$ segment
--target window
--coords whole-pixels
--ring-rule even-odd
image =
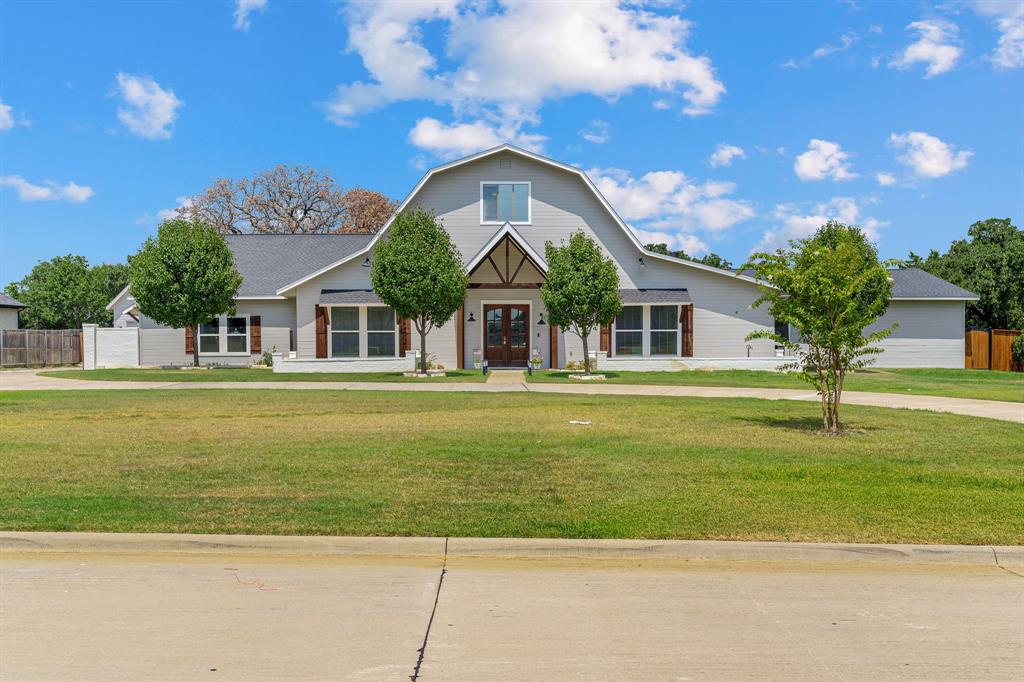
[[[199,326],[199,353],[204,354],[231,354],[242,355],[249,354],[249,317],[244,314],[234,316],[221,316]]]
[[[774,333],[779,336],[780,336],[788,341],[791,340],[789,325],[786,323],[776,319],[774,323]]]
[[[331,357],[359,357],[359,307],[332,307],[331,312]]]
[[[624,306],[621,312],[615,319],[615,342],[614,355],[642,355],[643,325],[643,306]]]
[[[219,322],[219,318],[214,318],[207,323],[200,325],[199,338],[199,349],[200,353],[216,353],[220,352],[220,343]]]
[[[678,345],[679,324],[678,307],[674,305],[652,305],[650,309],[651,328],[650,337],[650,355],[675,355],[679,354]]]
[[[530,183],[493,183],[483,182],[481,186],[481,223],[502,223],[507,222],[528,224],[531,218],[530,211]]]
[[[367,307],[367,353],[369,357],[394,357],[396,346],[396,313],[391,307]]]

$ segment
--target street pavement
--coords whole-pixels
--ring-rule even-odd
[[[774,400],[796,400],[817,402],[820,398],[810,390],[738,387],[681,386],[584,383],[578,384],[528,383],[521,380],[520,372],[493,372],[486,383],[441,382],[405,383],[287,381],[283,382],[158,382],[81,380],[40,376],[34,369],[0,372],[0,390],[143,390],[162,389],[185,390],[205,389],[264,390],[320,390],[464,392],[522,392],[588,395],[622,395],[713,398],[750,398]],[[936,396],[844,391],[843,402],[849,404],[927,410],[1024,423],[1024,403],[940,397]]]
[[[539,680],[1020,680],[1024,664],[1024,548],[686,542],[340,538],[0,533],[0,680]]]

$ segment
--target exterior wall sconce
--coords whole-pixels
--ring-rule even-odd
[[[371,259],[368,255],[364,260],[362,264],[362,267],[370,267],[371,263]]]
[[[642,268],[647,266],[646,265],[643,257],[639,257],[638,260],[639,264]]]
[[[473,312],[471,311],[467,320],[469,322],[474,322],[477,320],[475,320]]]
[[[537,324],[539,325],[537,326],[545,325],[547,325],[546,324],[543,317],[543,313],[540,313],[540,318]]]

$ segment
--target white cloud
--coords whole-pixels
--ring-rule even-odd
[[[918,40],[908,45],[900,56],[890,61],[889,66],[904,69],[909,68],[917,63],[927,64],[926,79],[949,71],[955,66],[963,51],[959,45],[957,25],[943,19],[929,19],[911,23],[906,28],[917,32],[919,36]]]
[[[244,31],[248,31],[250,27],[249,15],[254,12],[264,10],[267,6],[267,0],[235,0],[236,8],[234,14],[235,20],[233,26],[236,30]]]
[[[0,101],[0,132],[5,132],[11,129],[15,126],[15,118],[13,112],[13,108],[9,105],[5,104],[1,98]]]
[[[918,131],[911,131],[901,134],[891,133],[888,144],[904,152],[896,158],[911,170],[917,177],[932,178],[941,177],[966,167],[973,151],[955,151],[955,147],[929,134]]]
[[[28,202],[37,201],[67,201],[73,203],[81,203],[89,199],[94,193],[91,187],[80,185],[74,182],[69,182],[63,185],[46,179],[41,185],[32,184],[20,176],[14,175],[0,176],[0,187],[6,186],[15,188],[20,200]]]
[[[829,43],[824,44],[816,49],[811,55],[811,59],[818,59],[826,57],[839,52],[847,50],[857,42],[859,36],[855,31],[849,30],[840,37],[840,45],[833,45]]]
[[[817,204],[811,213],[806,213],[794,204],[781,204],[776,207],[773,217],[778,227],[766,231],[761,240],[751,251],[772,251],[786,246],[789,240],[802,239],[810,236],[829,220],[837,220],[846,224],[860,226],[871,241],[878,241],[880,230],[889,223],[870,217],[863,217],[862,212],[855,199],[848,197],[834,197],[829,202]]]
[[[974,0],[973,5],[976,12],[981,15],[995,20],[996,27],[1000,34],[996,48],[988,58],[997,69],[1011,69],[1024,67],[1024,3],[1007,0]]]
[[[599,168],[586,171],[596,186],[625,220],[638,224],[636,229],[663,232],[669,227],[675,232],[691,233],[695,231],[719,232],[756,215],[753,207],[746,201],[726,198],[735,191],[735,183],[719,181],[696,182],[681,171],[658,171],[650,172],[637,179],[624,170]]]
[[[593,119],[587,127],[580,131],[580,135],[586,140],[595,144],[602,144],[606,142],[610,139],[610,127],[608,123],[599,119]]]
[[[325,106],[327,118],[338,125],[353,125],[359,116],[397,101],[426,100],[451,107],[456,126],[472,120],[482,121],[492,128],[520,131],[523,126],[539,124],[538,111],[545,101],[586,94],[611,100],[642,87],[658,93],[657,102],[672,100],[690,116],[710,112],[725,92],[707,56],[695,56],[684,48],[692,25],[682,18],[649,12],[638,3],[601,0],[585,3],[539,3],[499,2],[496,12],[486,12],[494,7],[453,0],[351,4],[346,13],[349,32],[348,49],[360,56],[370,79],[340,85]],[[423,39],[423,26],[441,27],[445,45],[434,54]],[[451,68],[441,66],[441,55]]]
[[[123,73],[117,73],[118,92],[124,103],[118,109],[118,118],[130,132],[148,139],[166,139],[171,137],[170,129],[178,115],[178,109],[184,106],[184,102],[178,99],[172,90],[163,88],[148,76],[136,76]]]
[[[732,161],[736,158],[746,158],[746,153],[742,148],[735,145],[724,143],[719,143],[709,158],[708,163],[714,168],[731,166]]]
[[[159,224],[178,216],[177,210],[191,205],[193,201],[192,197],[186,196],[180,196],[176,198],[176,207],[160,209],[155,215],[147,213],[141,216],[135,221],[137,225],[142,225]]]
[[[879,185],[884,186],[889,186],[893,185],[897,182],[897,178],[894,174],[883,172],[875,173],[875,177]]]
[[[830,178],[836,181],[849,180],[858,177],[852,171],[847,161],[849,153],[843,151],[838,143],[819,139],[810,139],[808,150],[797,156],[794,165],[794,172],[803,181],[818,181]]]
[[[547,138],[540,135],[524,133],[512,127],[502,128],[480,121],[447,125],[433,118],[427,117],[419,119],[409,134],[409,139],[415,146],[432,152],[444,158],[450,158],[464,155],[497,146],[507,141],[527,149],[539,152]]]

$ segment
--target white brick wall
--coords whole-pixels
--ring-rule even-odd
[[[85,369],[113,368],[122,367],[139,367],[139,340],[137,328],[102,328],[92,324],[85,324],[83,328],[83,365]]]

